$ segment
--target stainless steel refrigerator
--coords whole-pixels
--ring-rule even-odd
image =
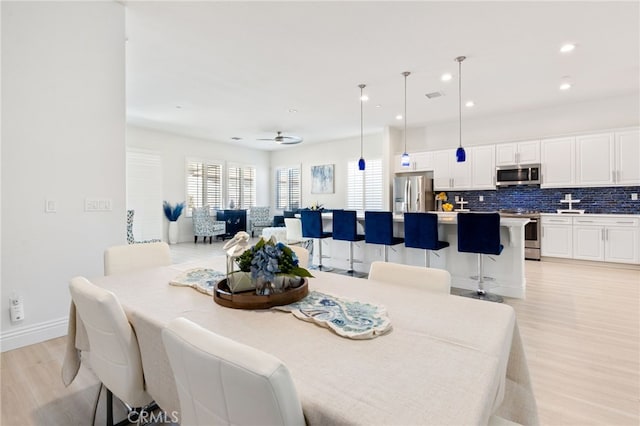
[[[435,195],[433,189],[433,183],[432,172],[413,172],[411,173],[398,173],[394,179],[393,194],[393,205],[394,213],[435,211]]]

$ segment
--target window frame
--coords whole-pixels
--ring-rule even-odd
[[[220,199],[219,206],[214,205],[207,199],[205,204],[205,195],[208,191],[206,184],[206,182],[202,182],[202,205],[209,205],[210,211],[221,210],[225,208],[224,204],[225,196],[225,162],[221,160],[208,159],[196,157],[185,157],[185,169],[184,173],[185,179],[185,200],[186,208],[185,217],[192,217],[192,207],[202,207],[198,205],[191,206],[190,201],[190,185],[189,181],[190,175],[190,164],[196,163],[197,164],[202,165],[203,169],[210,166],[216,166],[220,168],[219,185],[219,194]],[[204,179],[204,173],[200,180]]]

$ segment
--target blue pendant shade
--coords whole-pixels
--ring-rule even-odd
[[[465,162],[466,158],[466,153],[463,147],[459,147],[456,151],[456,158],[457,162]]]
[[[401,166],[404,167],[409,167],[410,165],[410,157],[408,153],[406,152],[404,152],[401,157]]]
[[[367,86],[364,84],[360,84],[358,87],[360,88],[361,96],[360,94],[361,124],[361,156],[358,162],[358,167],[360,171],[364,171],[366,166],[366,164],[365,160],[363,156],[363,89]]]

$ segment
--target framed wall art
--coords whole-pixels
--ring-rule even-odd
[[[311,194],[327,194],[334,193],[334,164],[311,166]]]

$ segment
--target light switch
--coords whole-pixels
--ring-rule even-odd
[[[638,200],[638,194],[636,193],[632,193],[631,196],[631,200],[636,201]]]
[[[56,200],[45,200],[45,212],[48,213],[55,213],[57,210]]]
[[[484,198],[481,194],[479,197],[479,202],[483,202],[484,200]]]

